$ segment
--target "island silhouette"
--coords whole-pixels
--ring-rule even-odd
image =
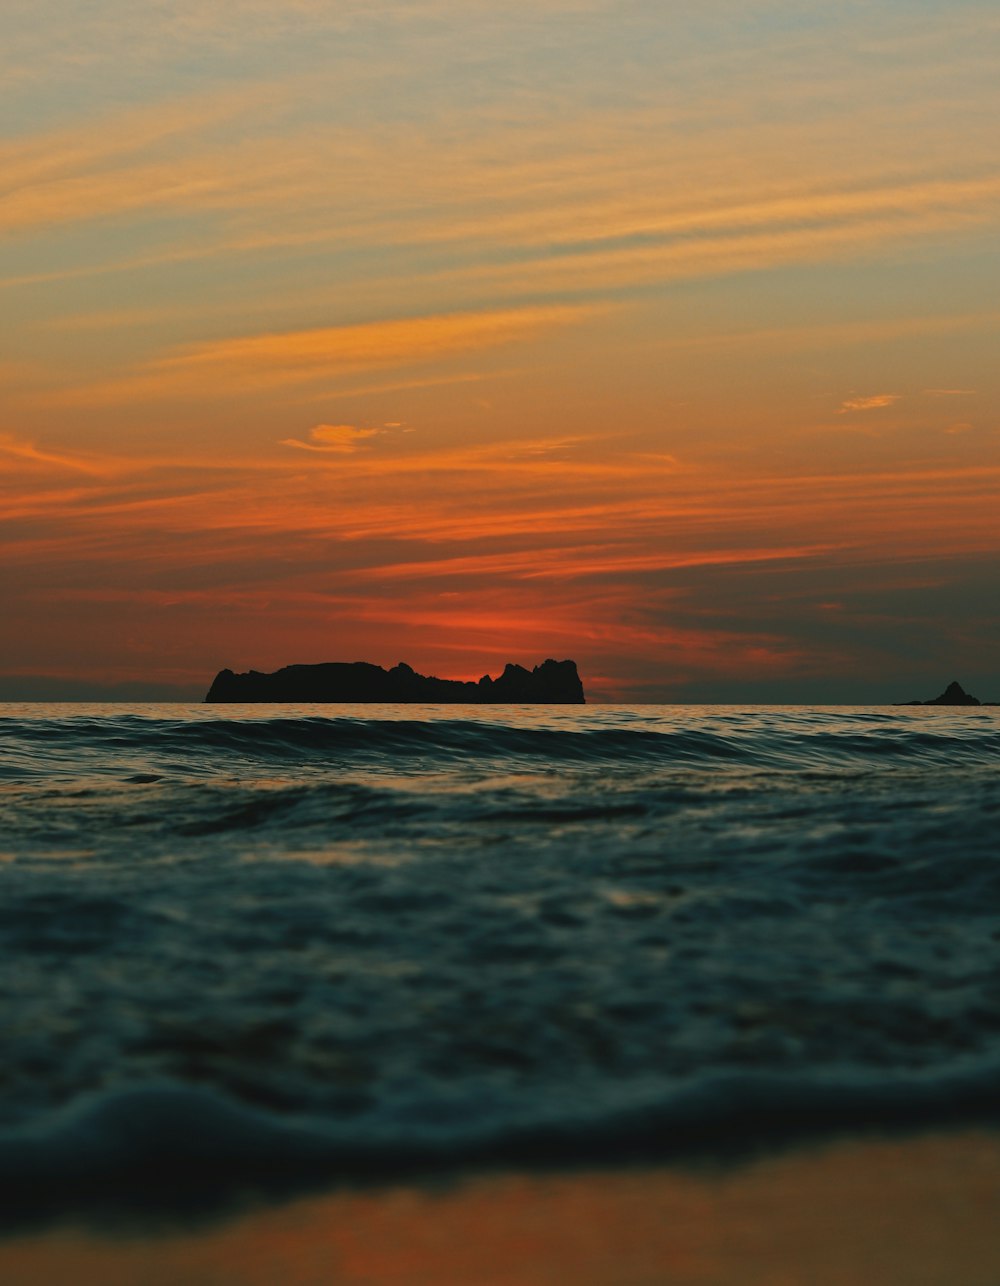
[[[485,675],[476,682],[444,679],[419,674],[403,661],[388,670],[367,662],[336,662],[290,665],[268,674],[253,670],[238,675],[228,668],[218,672],[205,698],[205,703],[301,702],[346,703],[363,702],[400,703],[497,704],[502,703],[585,704],[585,696],[575,661],[548,659],[530,670],[509,662],[498,679]]]
[[[916,706],[969,706],[996,705],[996,702],[983,702],[978,698],[966,692],[957,681],[952,681],[941,695],[928,700],[914,700],[896,703],[897,705]]]

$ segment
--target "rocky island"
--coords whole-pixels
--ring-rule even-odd
[[[995,705],[995,702],[982,702],[979,698],[967,693],[957,681],[953,681],[947,687],[945,691],[935,698],[927,700],[914,700],[896,703],[897,705],[916,706],[968,706]]]
[[[215,678],[204,701],[208,703],[312,702],[335,703],[372,702],[386,703],[467,704],[523,703],[560,704],[584,704],[585,698],[575,661],[548,659],[530,671],[519,665],[509,663],[496,680],[485,674],[477,683],[421,675],[403,662],[388,670],[367,662],[289,665],[270,674],[251,670],[241,675],[225,668]]]

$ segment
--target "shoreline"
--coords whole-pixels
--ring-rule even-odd
[[[994,1286],[1000,1279],[1000,1241],[994,1229],[1000,1186],[1000,1130],[970,1129],[883,1138],[843,1138],[722,1167],[647,1165],[619,1169],[475,1174],[446,1185],[341,1189],[252,1210],[212,1224],[152,1231],[125,1227],[118,1234],[69,1225],[0,1239],[0,1276],[7,1286],[50,1286],[70,1280],[101,1282],[102,1286],[264,1286],[279,1281],[294,1286],[597,1286],[900,1286]]]

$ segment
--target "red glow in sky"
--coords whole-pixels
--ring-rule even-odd
[[[184,1],[152,16],[107,0],[70,19],[55,0],[16,11],[0,54],[5,123],[0,283],[7,323],[0,369],[0,696],[201,695],[215,670],[359,658],[462,678],[551,655],[577,659],[592,700],[907,699],[958,675],[974,690],[1000,687],[996,665],[999,448],[995,250],[1000,199],[995,147],[997,18],[981,6],[741,4],[715,0],[693,12],[643,1],[555,0],[504,6],[436,0],[404,5]]]

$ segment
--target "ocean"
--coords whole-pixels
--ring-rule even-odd
[[[3,970],[0,1124],[0,1219],[10,1228],[41,1220],[203,1216],[236,1203],[324,1187],[513,1167],[524,1169],[732,1156],[834,1133],[993,1122],[1000,1117],[1000,717],[998,709],[601,706],[242,706],[11,704],[0,706],[0,954]]]

